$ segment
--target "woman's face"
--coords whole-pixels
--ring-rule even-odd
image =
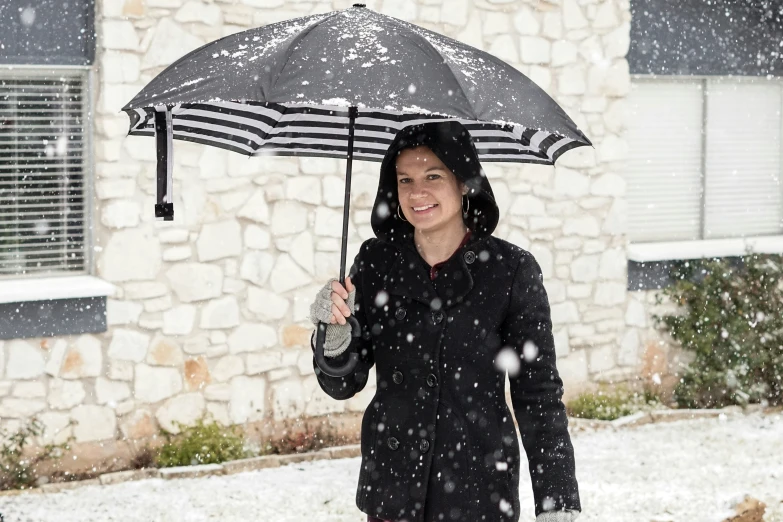
[[[424,231],[443,230],[462,222],[462,196],[468,190],[427,146],[418,147],[404,150],[397,157],[396,166],[398,197],[403,216],[417,229]]]

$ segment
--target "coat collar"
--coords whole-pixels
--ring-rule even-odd
[[[448,309],[460,303],[473,287],[474,283],[471,268],[477,265],[478,250],[488,238],[472,235],[468,243],[458,249],[439,271],[434,281],[430,280],[428,267],[415,248],[412,239],[403,242],[397,241],[391,243],[397,250],[396,260],[387,274],[385,280],[386,290],[391,294],[399,295],[420,302],[433,309]],[[473,260],[471,264],[466,263],[466,257]]]

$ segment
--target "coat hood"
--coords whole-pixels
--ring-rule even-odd
[[[382,162],[378,190],[372,212],[371,225],[376,236],[383,241],[397,242],[413,238],[414,227],[408,222],[401,220],[398,216],[398,198],[396,172],[396,160],[401,151],[423,145],[429,147],[440,160],[453,172],[457,179],[466,184],[468,188],[469,211],[467,218],[462,217],[466,226],[472,231],[471,242],[490,236],[497,225],[499,218],[499,211],[489,181],[481,167],[476,149],[468,131],[459,121],[450,121],[429,122],[405,127],[397,133]]]

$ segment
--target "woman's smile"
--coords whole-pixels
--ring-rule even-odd
[[[413,211],[418,215],[421,215],[430,214],[432,210],[433,210],[439,205],[435,204],[432,204],[428,205],[416,206],[412,207]]]

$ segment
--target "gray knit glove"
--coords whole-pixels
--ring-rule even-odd
[[[332,287],[332,283],[339,280],[336,278],[331,278],[318,293],[315,300],[310,307],[310,319],[316,327],[320,321],[327,324],[324,346],[324,355],[327,357],[336,357],[345,351],[351,342],[352,336],[352,326],[348,323],[343,325],[338,323],[330,324],[332,313],[331,307],[333,303],[331,299]],[[354,303],[356,290],[354,285],[354,288],[348,295],[346,303],[353,314],[354,311]],[[316,331],[311,336],[312,346],[315,347],[315,337]]]
[[[546,512],[539,514],[536,518],[536,522],[573,522],[577,518],[580,513],[579,511],[568,510],[564,511],[552,511]]]

